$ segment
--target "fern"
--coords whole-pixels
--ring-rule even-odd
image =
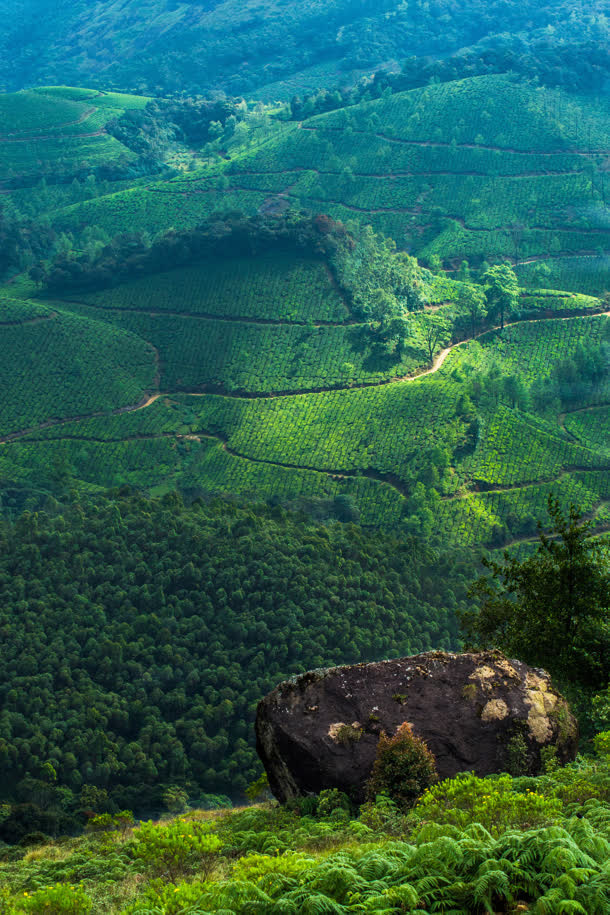
[[[591,915],[581,904],[574,900],[563,898],[561,891],[557,889],[551,891],[538,899],[531,910],[534,915]]]
[[[395,864],[385,856],[378,852],[371,852],[362,857],[358,864],[358,873],[368,882],[378,880],[391,874],[395,869]]]
[[[366,889],[366,881],[362,878],[351,864],[334,859],[325,863],[316,869],[311,885],[312,889],[327,896],[339,902],[346,901],[349,892]]]
[[[285,900],[296,904],[299,915],[345,915],[346,909],[333,900],[324,895],[317,893],[312,893],[309,888],[301,888],[288,896]]]
[[[578,887],[575,897],[577,901],[581,903],[588,912],[605,912],[610,911],[610,873],[603,873],[601,874],[595,874],[584,883]]]
[[[489,844],[493,844],[493,838],[487,829],[480,824],[475,822],[467,826],[463,831],[462,835],[472,838],[480,842],[484,842]]]
[[[487,912],[493,915],[495,908],[491,902],[495,898],[510,901],[513,897],[511,891],[509,879],[504,871],[496,868],[495,870],[490,869],[486,869],[476,881],[473,888],[473,898],[476,903],[483,906]]]

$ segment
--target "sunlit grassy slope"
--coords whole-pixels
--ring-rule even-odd
[[[174,913],[250,915],[255,912],[379,913],[449,911],[461,915],[477,912],[580,912],[591,915],[607,911],[610,904],[607,869],[610,841],[608,793],[608,756],[585,759],[537,778],[497,776],[481,779],[466,773],[431,787],[406,814],[385,797],[350,812],[346,796],[335,790],[304,800],[301,813],[267,803],[233,810],[195,810],[159,821],[134,824],[128,813],[94,819],[87,836],[43,844],[0,863],[1,898],[11,915],[48,911],[107,913]]]

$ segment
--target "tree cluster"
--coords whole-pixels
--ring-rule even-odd
[[[396,243],[376,232],[369,226],[352,229],[350,236],[342,238],[342,243],[337,246],[333,258],[338,280],[350,298],[353,312],[367,323],[374,340],[382,345],[387,351],[400,353],[411,331],[409,319],[410,313],[423,309],[425,302],[425,285],[423,273],[416,260],[404,252],[396,252]]]
[[[444,83],[477,76],[511,73],[520,78],[532,80],[546,86],[580,94],[597,94],[603,92],[610,75],[610,55],[607,38],[591,38],[569,43],[560,43],[554,35],[539,36],[528,41],[520,34],[518,38],[506,32],[500,36],[494,36],[493,42],[482,43],[439,59],[426,56],[410,56],[404,62],[399,72],[388,71],[382,68],[372,76],[361,79],[356,86],[317,89],[311,92],[293,96],[290,103],[290,115],[293,120],[303,120],[314,115],[350,106],[396,92],[405,91],[426,86],[432,83]]]
[[[83,810],[141,812],[163,809],[166,792],[177,785],[197,804],[203,792],[223,792],[237,798],[258,773],[251,725],[257,701],[283,678],[316,667],[409,654],[437,647],[455,647],[455,605],[465,594],[465,571],[452,557],[423,555],[412,539],[365,531],[352,524],[319,524],[278,508],[242,508],[232,502],[184,505],[176,494],[152,500],[124,489],[90,502],[55,503],[0,525],[0,661],[3,673],[0,689],[0,803],[10,804],[10,816],[0,823],[0,837],[14,842],[23,832],[65,830],[80,823]]]
[[[478,647],[499,647],[509,655],[546,669],[564,684],[572,684],[589,693],[606,689],[610,676],[610,565],[601,544],[591,537],[591,523],[583,518],[578,508],[572,505],[566,515],[555,498],[549,495],[548,510],[551,526],[550,535],[541,532],[536,552],[524,560],[505,552],[503,562],[488,559],[483,562],[491,574],[478,578],[470,592],[481,601],[480,607],[461,614],[461,621],[467,640]]]
[[[190,145],[199,146],[220,138],[226,141],[231,138],[237,125],[244,117],[248,109],[244,98],[229,98],[223,97],[201,98],[180,97],[167,99],[159,98],[152,101],[142,110],[132,109],[108,124],[106,129],[124,145],[146,159],[159,162],[175,141]]]
[[[42,256],[52,244],[56,236],[54,230],[47,224],[40,223],[29,219],[21,219],[5,210],[0,203],[0,278],[6,275],[8,271],[21,268],[33,258]]]
[[[51,293],[104,289],[138,277],[182,266],[210,257],[228,258],[253,255],[273,250],[287,250],[320,255],[331,254],[339,240],[347,234],[343,225],[325,216],[308,216],[300,213],[281,216],[245,216],[241,211],[231,211],[216,215],[192,229],[172,230],[151,243],[141,234],[124,234],[117,236],[100,249],[95,249],[93,258],[87,255],[76,256],[72,251],[58,255],[49,266],[37,265],[32,277]]]

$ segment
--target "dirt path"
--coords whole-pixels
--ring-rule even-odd
[[[582,259],[597,259],[600,255],[589,250],[585,251],[566,253],[559,253],[557,254],[549,253],[533,256],[526,259],[515,261],[513,266],[518,266],[550,260],[573,259],[577,258]]]
[[[221,323],[237,323],[251,325],[303,327],[326,327],[365,326],[363,322],[347,316],[344,321],[309,321],[305,319],[298,321],[293,321],[286,319],[262,318],[254,316],[223,315],[209,312],[181,312],[165,310],[153,310],[119,306],[105,305],[78,300],[69,300],[55,298],[51,300],[65,305],[80,305],[91,309],[119,313],[137,314],[153,317],[174,317],[189,320],[196,320],[215,321]],[[342,296],[343,305],[348,310],[347,304]]]
[[[39,134],[33,131],[20,132],[16,135],[10,134],[4,137],[0,137],[0,143],[26,142],[40,139],[40,140],[64,138],[62,134]],[[80,115],[78,119],[60,124],[48,129],[52,130],[59,131],[67,127],[73,127],[84,122],[99,109],[93,107],[88,109]]]
[[[0,321],[0,328],[9,327],[19,327],[37,324],[43,322],[58,318],[58,312],[50,312],[49,314],[37,316],[33,318],[23,320],[7,321]]]
[[[0,445],[7,444],[48,428],[105,416],[110,416],[133,412],[148,408],[162,397],[186,396],[191,397],[204,397],[213,395],[244,400],[259,399],[269,399],[279,397],[302,397],[320,393],[328,393],[342,390],[353,391],[370,387],[411,383],[438,372],[452,351],[471,342],[497,332],[499,328],[495,327],[483,331],[474,336],[450,345],[438,352],[429,368],[415,374],[331,388],[308,389],[296,391],[257,393],[228,393],[221,390],[183,391],[148,393],[136,404],[124,406],[108,412],[97,412],[60,419],[53,419],[24,430],[16,431],[0,438]],[[541,323],[551,320],[577,320],[582,316],[576,315],[549,318],[545,317],[504,324],[505,328],[526,324]],[[157,369],[155,381],[159,382],[159,354],[153,346]],[[610,315],[610,310],[591,315],[597,317]],[[316,469],[305,467],[301,469]]]
[[[573,410],[568,410],[563,412],[558,415],[558,424],[561,430],[571,439],[576,443],[584,447],[589,447],[582,442],[579,438],[567,429],[565,422],[567,417],[575,414],[589,412],[610,406],[607,402],[602,402],[602,403],[591,405]]]
[[[530,535],[528,536],[513,538],[494,550],[505,550],[518,545],[529,543],[540,543],[539,535]],[[605,506],[610,504],[610,500],[600,499],[593,510],[587,513],[582,515],[582,521],[595,521],[600,510]],[[610,531],[610,522],[605,522],[597,527],[591,534],[592,537],[598,537]],[[560,535],[552,535],[547,538],[553,540],[558,540]]]
[[[540,177],[567,176],[577,176],[583,174],[582,169],[553,170],[544,168],[544,170],[501,173],[476,170],[461,170],[457,169],[452,171],[440,169],[431,171],[409,170],[400,170],[385,172],[370,172],[354,171],[354,177],[378,180],[393,180],[403,178],[467,177],[475,177],[491,179],[524,179]],[[286,169],[278,169],[266,171],[241,170],[227,173],[227,177],[238,179],[243,176],[254,177],[266,177],[270,175],[285,175],[310,173],[332,177],[339,177],[341,172],[328,169],[320,169],[314,166],[302,166]]]

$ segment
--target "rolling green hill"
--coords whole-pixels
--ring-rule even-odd
[[[610,401],[610,378],[604,361],[610,330],[600,300],[574,297],[577,306],[590,306],[592,317],[566,311],[571,296],[524,296],[523,320],[438,352],[432,368],[418,335],[440,306],[412,316],[413,346],[408,341],[402,355],[380,353],[365,326],[353,318],[321,259],[270,253],[262,257],[203,262],[71,299],[47,301],[46,323],[80,324],[90,332],[103,328],[119,362],[135,360],[135,353],[119,357],[117,343],[143,346],[139,389],[119,374],[110,375],[115,399],[104,408],[90,402],[96,373],[109,363],[98,339],[90,343],[98,358],[85,385],[37,394],[41,383],[31,380],[26,402],[14,399],[5,422],[9,440],[0,448],[0,475],[9,484],[33,489],[42,478],[49,487],[63,467],[62,486],[71,479],[93,489],[127,483],[159,493],[177,487],[187,493],[234,493],[246,497],[317,503],[332,513],[338,496],[349,498],[349,516],[371,525],[403,529],[447,543],[495,545],[531,537],[551,490],[565,503],[576,500],[603,529],[609,520],[608,453],[603,437],[573,433],[571,423],[587,417],[586,409]],[[569,360],[585,351],[603,360],[592,375]],[[430,295],[460,288],[460,284],[428,276]],[[140,396],[158,390],[142,409],[133,410]],[[457,320],[460,310],[449,304],[439,311]],[[49,358],[64,344],[47,338]],[[16,341],[30,325],[10,325]],[[36,307],[14,300],[12,321],[22,308]],[[153,367],[152,350],[158,358],[158,377],[152,380]],[[17,429],[19,415],[31,417]]]
[[[62,4],[51,0],[0,1],[0,83],[20,91],[0,94],[0,626],[5,641],[0,699],[0,843],[76,829],[93,810],[157,810],[177,796],[204,804],[209,790],[239,798],[258,771],[250,726],[256,701],[278,680],[308,668],[459,645],[458,618],[479,604],[467,582],[476,576],[481,552],[533,552],[539,524],[577,505],[595,538],[610,535],[610,96],[601,90],[610,67],[606,0],[589,12],[572,4],[373,0],[292,1],[162,0]],[[60,884],[28,901],[32,880],[81,880],[81,870],[61,871],[64,851],[39,871],[36,852],[1,852],[12,892],[23,892],[24,909],[74,910],[72,892]],[[226,852],[237,869],[239,852],[289,848],[242,836]],[[488,871],[476,878],[481,909],[509,911],[487,888]],[[363,815],[394,833],[398,815],[384,803]],[[291,100],[293,92],[353,82],[369,74],[352,92],[327,91]],[[131,880],[132,864],[110,854],[108,878]],[[177,888],[163,911],[200,903]],[[581,698],[601,721],[608,708]],[[544,785],[559,771],[549,755]],[[558,781],[547,803],[559,810]],[[330,896],[317,894],[323,910],[331,912]],[[580,780],[568,800],[582,803]],[[385,61],[395,73],[371,75]],[[12,866],[22,854],[27,878]],[[0,886],[0,909],[13,902]]]
[[[0,366],[0,383],[9,396],[4,397],[0,409],[0,440],[16,432],[63,417],[85,415],[127,407],[142,400],[146,391],[155,385],[156,364],[154,351],[148,343],[132,334],[100,322],[46,308],[36,304],[1,297],[0,302],[0,344],[2,355]]]
[[[514,261],[525,284],[601,294],[607,286],[603,257],[608,250],[607,183],[605,165],[610,147],[610,111],[607,102],[567,96],[559,92],[528,86],[503,76],[475,78],[403,92],[295,123],[269,122],[263,131],[253,127],[229,146],[230,160],[165,182],[156,182],[70,207],[53,215],[54,224],[68,231],[93,222],[112,234],[122,231],[191,226],[215,210],[240,208],[247,212],[283,212],[289,207],[302,206],[343,219],[370,223],[422,259],[438,256],[450,267],[466,258],[474,264],[501,256]]]
[[[516,324],[441,353],[437,343],[434,365],[424,339],[435,315],[453,323],[453,344],[472,334],[465,313],[469,285],[426,273],[426,309],[410,317],[408,342],[397,352],[382,350],[370,336],[366,321],[340,289],[324,257],[277,251],[188,264],[93,292],[54,291],[44,302],[59,322],[77,322],[156,354],[157,379],[134,372],[140,387],[112,395],[102,409],[85,396],[16,399],[8,409],[5,434],[18,433],[0,452],[3,478],[27,488],[50,466],[64,466],[64,475],[93,488],[129,482],[160,493],[176,485],[188,492],[229,492],[330,506],[339,495],[349,497],[350,514],[368,524],[399,527],[447,542],[494,545],[530,537],[550,489],[578,502],[605,527],[607,455],[604,440],[583,428],[588,409],[608,401],[606,316],[600,296],[609,286],[603,263],[608,245],[604,166],[610,146],[609,105],[497,76],[483,76],[393,94],[297,122],[253,113],[228,142],[226,153],[205,167],[49,211],[52,226],[77,238],[86,224],[109,234],[194,227],[210,214],[235,208],[269,217],[304,206],[348,223],[371,223],[431,265],[440,258],[451,272],[467,257],[474,268],[486,260],[511,260],[523,282]],[[146,100],[58,87],[28,93],[22,122],[6,121],[6,131],[65,131],[70,121],[104,120],[107,112],[145,105]],[[142,410],[111,415],[112,410],[138,403],[145,393],[163,395]],[[8,296],[33,296],[34,287],[17,279]],[[9,115],[19,97],[8,96],[4,102]],[[581,354],[596,353],[590,372]]]
[[[122,115],[127,109],[142,108],[149,102],[147,98],[63,87],[48,87],[43,90],[25,91],[14,94],[0,94],[0,185],[10,189],[31,186],[42,178],[51,183],[65,183],[71,178],[92,173],[101,168],[108,172],[120,163],[124,167],[138,157],[103,129],[108,122]]]

